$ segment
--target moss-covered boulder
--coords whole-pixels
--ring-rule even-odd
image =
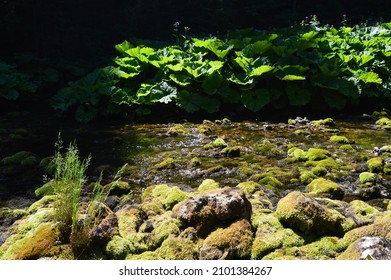
[[[132,189],[129,183],[125,181],[119,180],[117,180],[106,185],[104,188],[110,189],[109,194],[110,195],[116,195],[120,196],[121,195],[128,194],[131,190]]]
[[[219,137],[220,138],[215,139],[212,144],[213,147],[216,148],[222,149],[228,146],[228,145],[225,141],[225,140]]]
[[[278,202],[276,212],[278,217],[282,224],[287,226],[298,232],[306,234],[322,235],[327,234],[339,236],[344,233],[347,220],[338,211],[324,207],[313,198],[298,191],[293,191],[287,195]]]
[[[47,195],[51,195],[54,194],[54,190],[53,186],[54,182],[53,181],[49,181],[42,186],[36,189],[35,192],[34,192],[37,199],[41,199],[43,197]]]
[[[199,186],[197,190],[197,191],[201,193],[202,192],[210,190],[219,189],[220,187],[219,183],[212,179],[206,179],[202,181],[202,182]]]
[[[353,212],[356,215],[365,223],[368,224],[373,222],[378,214],[379,214],[379,210],[378,210],[374,207],[371,206],[365,202],[361,200],[354,200],[349,203]]]
[[[314,148],[309,148],[306,154],[309,161],[317,161],[325,159],[331,156],[331,155],[330,151],[324,149]]]
[[[391,119],[390,119],[387,117],[383,117],[381,118],[376,121],[376,125],[382,128],[387,130],[391,130]]]
[[[276,144],[272,143],[268,140],[266,139],[259,143],[254,146],[254,152],[258,153],[265,156],[272,157],[276,157],[281,155],[282,153],[282,151],[278,148]]]
[[[378,173],[383,171],[384,162],[383,158],[379,157],[374,157],[376,158],[372,158],[367,161],[367,164],[370,172],[374,173]]]
[[[226,157],[239,157],[241,152],[241,148],[239,146],[235,146],[233,147],[227,147],[222,150],[221,154]]]
[[[33,153],[26,151],[20,151],[13,155],[5,157],[1,160],[1,163],[5,165],[16,165],[33,166],[39,163],[38,157]]]
[[[236,187],[244,191],[247,196],[250,196],[257,191],[261,189],[261,185],[258,183],[251,181],[247,181],[249,182],[243,182],[238,184]]]
[[[154,169],[158,170],[169,169],[174,169],[175,167],[175,160],[172,158],[170,157],[162,161],[161,162],[154,165]]]
[[[209,234],[202,244],[200,251],[200,259],[206,260],[215,259],[248,259],[251,254],[251,248],[253,241],[253,234],[251,230],[251,226],[249,222],[244,219],[233,223],[226,228],[220,228],[216,230]]]
[[[161,184],[163,185],[158,185],[154,186],[151,193],[153,197],[160,201],[166,210],[171,210],[173,206],[189,197],[189,194],[181,190],[179,187],[175,186],[169,186],[165,184]]]
[[[177,124],[173,126],[172,126],[168,129],[167,134],[171,136],[176,136],[185,134],[185,135],[190,133],[190,131],[181,124]]]
[[[316,127],[323,126],[331,126],[335,125],[334,120],[331,118],[327,118],[323,119],[315,120],[311,121],[311,124]]]
[[[305,170],[301,170],[300,172],[300,176],[299,178],[301,183],[305,184],[309,184],[310,183],[315,179],[318,177],[311,171]]]
[[[370,172],[363,172],[359,174],[359,180],[361,184],[362,184],[373,185],[371,184],[378,182],[380,178],[377,174]]]
[[[350,141],[347,137],[339,135],[335,135],[331,136],[329,140],[331,140],[329,141],[333,143],[344,144],[349,144],[350,142]]]
[[[277,189],[281,189],[284,185],[283,183],[273,176],[268,175],[260,179],[258,183],[267,187],[273,190]]]
[[[258,227],[252,247],[251,259],[262,259],[264,256],[273,251],[280,248],[286,248],[296,246],[300,246],[304,244],[305,240],[291,229],[287,229],[280,226],[273,226],[269,224],[265,224],[259,227]]]
[[[332,181],[328,180],[324,178],[318,178],[313,180],[309,185],[308,183],[307,190],[309,195],[320,197],[326,197],[334,199],[342,199],[344,196],[344,192],[340,185]]]
[[[194,260],[198,259],[198,249],[195,243],[188,239],[180,237],[171,236],[164,241],[160,247],[156,251],[159,256],[160,257],[165,260]]]
[[[364,236],[357,240],[353,243],[342,253],[336,258],[339,260],[384,260],[391,260],[391,240],[384,237],[380,237]]]
[[[289,149],[287,153],[289,157],[290,157],[296,161],[306,161],[308,159],[307,154],[306,152],[301,149],[300,149],[296,147],[293,147]]]
[[[201,235],[205,235],[215,228],[222,224],[240,219],[245,219],[250,220],[252,209],[251,205],[242,189],[226,187],[221,189],[208,191],[194,197],[186,200],[174,206],[173,211],[173,217],[179,219],[183,227],[194,227]]]

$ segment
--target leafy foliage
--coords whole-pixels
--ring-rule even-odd
[[[236,31],[219,38],[190,38],[179,44],[160,47],[153,47],[147,44],[135,45],[127,41],[115,46],[120,55],[113,60],[116,65],[96,70],[80,80],[69,84],[67,88],[60,90],[53,100],[53,107],[64,111],[74,107],[78,120],[89,121],[97,115],[122,111],[127,108],[133,108],[138,112],[149,113],[149,107],[159,103],[173,103],[187,112],[202,110],[211,113],[218,111],[222,104],[230,103],[239,104],[251,111],[258,112],[266,106],[274,106],[280,109],[287,104],[291,106],[309,106],[314,102],[341,110],[350,104],[365,97],[391,100],[390,58],[391,54],[391,33],[390,24],[381,24],[374,26],[335,27],[321,26],[317,20],[291,28],[273,30],[269,32],[250,29]]]

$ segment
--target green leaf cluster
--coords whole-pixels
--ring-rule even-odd
[[[189,113],[201,110],[210,113],[217,112],[223,104],[236,104],[256,113],[266,106],[273,106],[280,109],[286,106],[309,106],[315,102],[340,110],[366,97],[391,99],[390,59],[391,55],[391,33],[390,24],[366,25],[337,28],[311,23],[288,28],[265,31],[250,29],[235,31],[221,37],[189,38],[184,43],[155,47],[146,43],[136,45],[126,41],[115,46],[119,54],[114,60],[115,65],[97,70],[59,92],[54,98],[53,107],[64,111],[75,106],[79,119],[90,120],[97,114],[118,111],[124,108],[133,108],[137,112],[148,113],[152,105],[160,103],[166,104],[172,103]],[[93,105],[87,111],[86,104]]]

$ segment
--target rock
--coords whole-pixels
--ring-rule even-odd
[[[223,156],[230,157],[239,157],[241,152],[241,148],[237,146],[233,147],[227,147],[223,149],[221,153]]]
[[[149,186],[145,192],[147,192],[147,190],[151,190],[150,192],[148,191],[149,192],[151,197],[149,199],[150,201],[154,199],[154,198],[158,200],[164,207],[167,210],[171,210],[173,206],[182,201],[188,198],[189,195],[185,192],[180,189],[176,186],[169,186],[165,184],[160,185]]]
[[[188,134],[190,133],[188,129],[187,129],[181,124],[176,124],[168,129],[167,134],[170,136],[177,136],[181,134]]]
[[[309,161],[317,161],[325,159],[331,156],[331,154],[328,150],[315,148],[310,148],[307,152],[306,154]]]
[[[159,163],[155,165],[154,166],[154,167],[156,170],[171,169],[175,168],[175,162],[173,158],[168,158]]]
[[[341,254],[336,259],[343,260],[357,260],[361,259],[368,260],[366,259],[375,260],[391,260],[391,240],[387,238],[383,237],[364,236],[357,240],[353,243]]]
[[[273,176],[268,175],[259,180],[259,184],[264,185],[269,188],[273,189],[279,189],[283,187],[284,185],[283,183],[278,180],[278,179]]]
[[[264,224],[258,228],[255,237],[252,247],[251,259],[261,259],[267,254],[277,249],[282,248],[286,248],[296,246],[302,246],[305,242],[303,238],[290,229],[286,229],[282,227],[276,227],[268,224]]]
[[[254,150],[255,152],[265,156],[272,157],[277,157],[281,155],[282,155],[282,153],[280,149],[278,149],[276,145],[268,140],[263,140],[262,143],[259,143],[255,145]]]
[[[371,206],[363,201],[359,200],[354,200],[350,202],[350,203],[352,211],[365,223],[368,224],[373,222],[376,216],[379,212],[377,209]]]
[[[26,151],[21,151],[11,156],[5,157],[0,161],[5,165],[16,165],[33,166],[39,163],[38,159],[36,155],[30,152]]]
[[[247,196],[249,196],[253,194],[255,192],[259,190],[261,190],[261,185],[257,183],[252,181],[247,181],[249,182],[243,182],[238,184],[236,187],[244,191]]]
[[[202,192],[210,190],[219,189],[220,187],[219,183],[212,179],[205,179],[200,185],[197,190],[198,192]]]
[[[195,157],[191,159],[188,165],[188,168],[191,168],[199,166],[202,164],[201,160],[197,157]]]
[[[150,260],[163,260],[158,254],[157,252],[153,251],[147,251],[137,255],[133,255],[131,254],[126,256],[126,260],[143,260],[141,261]]]
[[[376,158],[372,158],[367,161],[367,164],[370,172],[374,173],[378,173],[383,171],[384,160],[380,157],[374,157]]]
[[[204,235],[220,224],[241,219],[250,219],[252,210],[251,208],[251,204],[246,197],[243,191],[237,188],[224,187],[224,188],[207,192],[186,200],[176,205],[173,209],[173,217],[178,218],[184,227],[194,227],[202,235]]]
[[[210,233],[204,241],[200,250],[200,260],[226,259],[245,259],[250,257],[251,253],[251,248],[253,240],[253,234],[251,230],[251,226],[249,222],[245,219],[235,222],[226,228],[220,228]]]
[[[226,142],[221,138],[219,137],[220,138],[215,139],[212,144],[213,147],[216,148],[222,149],[228,146]]]
[[[387,130],[391,130],[391,119],[390,119],[386,117],[384,117],[380,118],[380,119],[376,121],[376,125],[382,128]]]
[[[126,194],[127,194],[131,191],[131,187],[128,182],[119,180],[112,182],[103,187],[105,188],[104,189],[108,188],[109,190],[110,188],[109,195],[116,195],[120,196]]]
[[[280,222],[296,231],[306,234],[312,234],[319,235],[328,234],[338,236],[343,234],[346,221],[345,217],[341,215],[338,211],[326,208],[320,204],[313,198],[305,195],[298,191],[293,191],[287,195],[278,202],[276,212]]]
[[[312,181],[307,187],[308,194],[320,197],[326,197],[334,199],[342,199],[344,196],[344,192],[340,185],[336,183],[326,179],[322,178],[317,178]]]
[[[197,126],[197,131],[201,134],[206,135],[210,135],[213,131],[213,130],[210,125],[204,124],[200,124],[202,125]]]
[[[335,125],[334,120],[331,118],[327,118],[325,119],[315,120],[311,121],[311,124],[316,127],[323,126],[331,126]]]
[[[113,213],[111,213],[100,222],[100,224],[93,228],[90,234],[91,241],[94,243],[101,245],[108,243],[112,238],[114,235],[118,233],[118,220],[117,216]]]
[[[289,149],[287,154],[291,157],[296,161],[306,161],[308,159],[307,154],[307,153],[303,151],[303,150],[296,147],[293,147]]]
[[[302,118],[303,117],[297,117],[294,119],[288,119],[288,124],[294,125],[298,124],[303,125],[303,124],[307,124],[309,121],[306,117]]]
[[[54,189],[53,187],[54,181],[49,181],[42,186],[36,189],[35,192],[34,192],[37,199],[41,199],[43,197],[47,195],[51,195],[54,194]]]
[[[198,252],[196,244],[191,241],[191,240],[179,237],[175,237],[171,236],[163,242],[161,246],[156,251],[161,258],[165,260],[194,260],[198,259]]]
[[[372,184],[377,182],[381,178],[378,175],[371,172],[361,172],[359,176],[359,180],[361,184],[367,184],[372,185]]]

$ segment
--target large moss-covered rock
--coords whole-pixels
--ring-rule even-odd
[[[368,224],[368,223],[372,223],[376,217],[379,213],[379,212],[380,211],[361,200],[354,200],[350,202],[350,203],[352,211],[365,223]]]
[[[384,162],[383,158],[379,157],[374,157],[376,158],[372,158],[367,161],[367,164],[370,172],[375,173],[382,172],[383,170]]]
[[[249,196],[253,194],[255,192],[261,189],[261,185],[258,183],[251,181],[247,181],[249,182],[243,182],[238,184],[236,187],[244,191],[247,196]]]
[[[325,159],[331,156],[331,154],[328,150],[315,148],[310,148],[307,152],[306,154],[309,161],[317,161]]]
[[[358,260],[362,259],[379,260],[391,260],[391,240],[384,237],[380,237],[364,236],[357,240],[353,243],[341,254],[336,258],[339,260]]]
[[[33,153],[26,151],[20,151],[13,155],[5,157],[0,162],[6,165],[19,165],[32,166],[37,165],[39,161],[37,156]]]
[[[202,182],[199,186],[197,190],[199,191],[197,192],[203,192],[209,190],[219,189],[220,187],[219,183],[212,179],[206,179],[202,181]]]
[[[179,187],[175,186],[170,186],[163,184],[161,185],[157,185],[153,188],[152,193],[152,195],[160,201],[166,210],[170,210],[173,206],[189,197],[189,194],[181,190]]]
[[[304,244],[305,240],[291,229],[287,229],[280,226],[272,226],[268,224],[265,224],[259,227],[258,227],[252,247],[251,259],[261,259],[267,254],[277,249],[282,248],[286,248],[296,246],[300,246]]]
[[[210,259],[245,259],[250,257],[251,253],[251,248],[253,240],[253,234],[251,230],[251,226],[249,222],[245,219],[235,222],[226,228],[220,228],[210,233],[204,241],[200,250],[200,258],[205,260]]]
[[[167,169],[171,169],[175,168],[175,160],[172,158],[170,157],[162,161],[161,162],[154,165],[154,169],[159,170]]]
[[[167,135],[173,136],[182,135],[180,134],[185,135],[190,133],[190,131],[181,124],[177,124],[175,125],[170,127],[167,132],[169,134]]]
[[[378,181],[380,177],[376,174],[371,172],[363,172],[359,174],[359,180],[361,184],[372,185],[372,184],[377,182]]]
[[[380,119],[376,121],[376,125],[377,125],[382,128],[389,130],[391,130],[391,119],[390,119],[386,117],[384,117],[380,118]]]
[[[341,144],[349,144],[350,142],[348,138],[344,136],[336,135],[334,135],[330,137],[330,142]]]
[[[215,139],[212,144],[212,145],[214,148],[218,148],[222,149],[228,146],[228,145],[225,141],[225,140],[219,137],[220,138]]]
[[[332,181],[328,180],[324,178],[317,178],[312,181],[307,187],[308,194],[311,195],[321,197],[327,197],[335,199],[342,199],[344,195],[344,192],[340,185]]]
[[[346,221],[345,217],[335,210],[326,208],[320,204],[313,198],[305,195],[297,190],[287,195],[278,202],[276,212],[278,217],[282,224],[287,226],[296,231],[306,234],[311,234],[320,235],[327,234],[339,236],[343,234],[345,230],[345,225]]]
[[[180,237],[174,237],[172,236],[165,240],[162,244],[157,250],[157,254],[163,259],[168,260],[194,260],[198,259],[198,249],[195,243],[188,239]]]
[[[202,234],[206,234],[222,223],[225,223],[243,218],[249,220],[252,212],[251,205],[243,191],[237,188],[226,187],[221,189],[206,192],[177,204],[173,209],[173,217],[178,218],[184,227],[194,227]]]

